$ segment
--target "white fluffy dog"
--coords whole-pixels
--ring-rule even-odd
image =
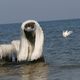
[[[26,21],[22,24],[21,29],[21,34],[20,47],[19,52],[17,56],[18,61],[26,61],[24,60],[31,61],[36,60],[41,57],[42,57],[43,46],[44,42],[44,36],[42,28],[40,26],[37,21],[33,20],[30,20]]]
[[[21,40],[14,40],[10,43],[12,44],[6,44],[0,45],[0,56],[1,60],[3,56],[4,57],[9,56],[7,57],[12,58],[12,62],[13,60],[14,62],[17,57],[17,61],[26,61],[24,60],[31,61],[36,60],[42,57],[43,46],[44,42],[44,36],[42,28],[40,26],[37,21],[33,20],[29,20],[24,22],[23,23],[21,27]],[[15,55],[16,53],[16,57]]]

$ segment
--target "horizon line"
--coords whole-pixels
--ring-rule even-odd
[[[48,20],[43,20],[41,21],[41,20],[37,22],[45,22],[56,21],[61,21],[66,20],[64,21],[71,20],[80,20],[80,18],[72,18],[68,19],[60,19]],[[9,23],[0,23],[0,25],[7,24],[19,24],[23,22],[11,22]]]

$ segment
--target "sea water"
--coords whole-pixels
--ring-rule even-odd
[[[0,66],[0,80],[80,80],[80,19],[74,19],[72,20],[67,20],[51,21],[45,21],[39,22],[44,32],[45,37],[44,48],[43,54],[45,59],[45,62],[41,62],[33,64],[24,64],[16,65],[18,64],[12,65],[12,64],[10,65]],[[6,43],[10,43],[13,40],[20,39],[20,33],[21,23],[17,23],[13,24],[1,24],[0,27],[0,44]],[[72,31],[74,32],[66,38],[63,37],[62,32],[67,30]]]

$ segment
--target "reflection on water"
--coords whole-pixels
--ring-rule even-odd
[[[65,65],[61,66],[63,65],[59,66],[57,66],[50,64],[52,63],[48,64],[48,65],[42,62],[38,63],[32,64],[26,64],[14,65],[10,65],[0,66],[0,80],[80,80],[80,65]]]
[[[44,64],[46,63],[41,62],[39,63],[32,64],[26,65],[28,64],[16,65],[12,65],[0,66],[0,80],[49,80],[47,79],[48,73],[48,65]]]

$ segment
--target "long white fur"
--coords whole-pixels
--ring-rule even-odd
[[[10,59],[12,56],[12,60],[14,57],[15,49],[13,45],[9,44],[3,44],[1,45],[0,46],[0,59],[2,59],[4,57],[8,56]]]
[[[22,61],[26,60],[31,61],[36,60],[41,57],[42,57],[43,46],[44,42],[44,34],[42,29],[38,23],[37,21],[33,20],[29,20],[27,21],[26,21],[22,24],[21,29],[21,40],[14,40],[10,43],[12,44],[4,44],[0,45],[0,59],[1,59],[6,56],[12,57],[14,54],[15,53],[18,60],[18,61]],[[35,24],[36,29],[35,32],[35,37],[36,35],[35,40],[35,44],[33,47],[31,44],[25,36],[24,31],[24,27],[27,23],[31,23],[29,22],[34,22]],[[29,51],[28,53],[28,49],[29,47]]]
[[[10,55],[13,55],[15,53],[17,55],[19,51],[20,41],[21,40],[14,40],[10,43],[12,44],[1,44],[0,47],[0,59],[1,59],[6,56],[13,57]]]
[[[18,54],[20,45],[20,40],[15,40],[11,41],[11,44],[14,46],[16,54]]]
[[[26,21],[22,24],[21,29],[21,34],[20,47],[19,52],[17,57],[18,61],[22,61],[26,60],[31,61],[36,60],[42,56],[43,47],[44,41],[44,36],[43,31],[41,27],[38,23],[37,21],[33,20],[30,20]],[[35,24],[36,29],[35,32],[35,37],[36,35],[35,40],[35,44],[33,47],[27,39],[24,32],[24,26],[29,23],[32,22],[34,22]],[[30,51],[28,53],[28,47]]]

